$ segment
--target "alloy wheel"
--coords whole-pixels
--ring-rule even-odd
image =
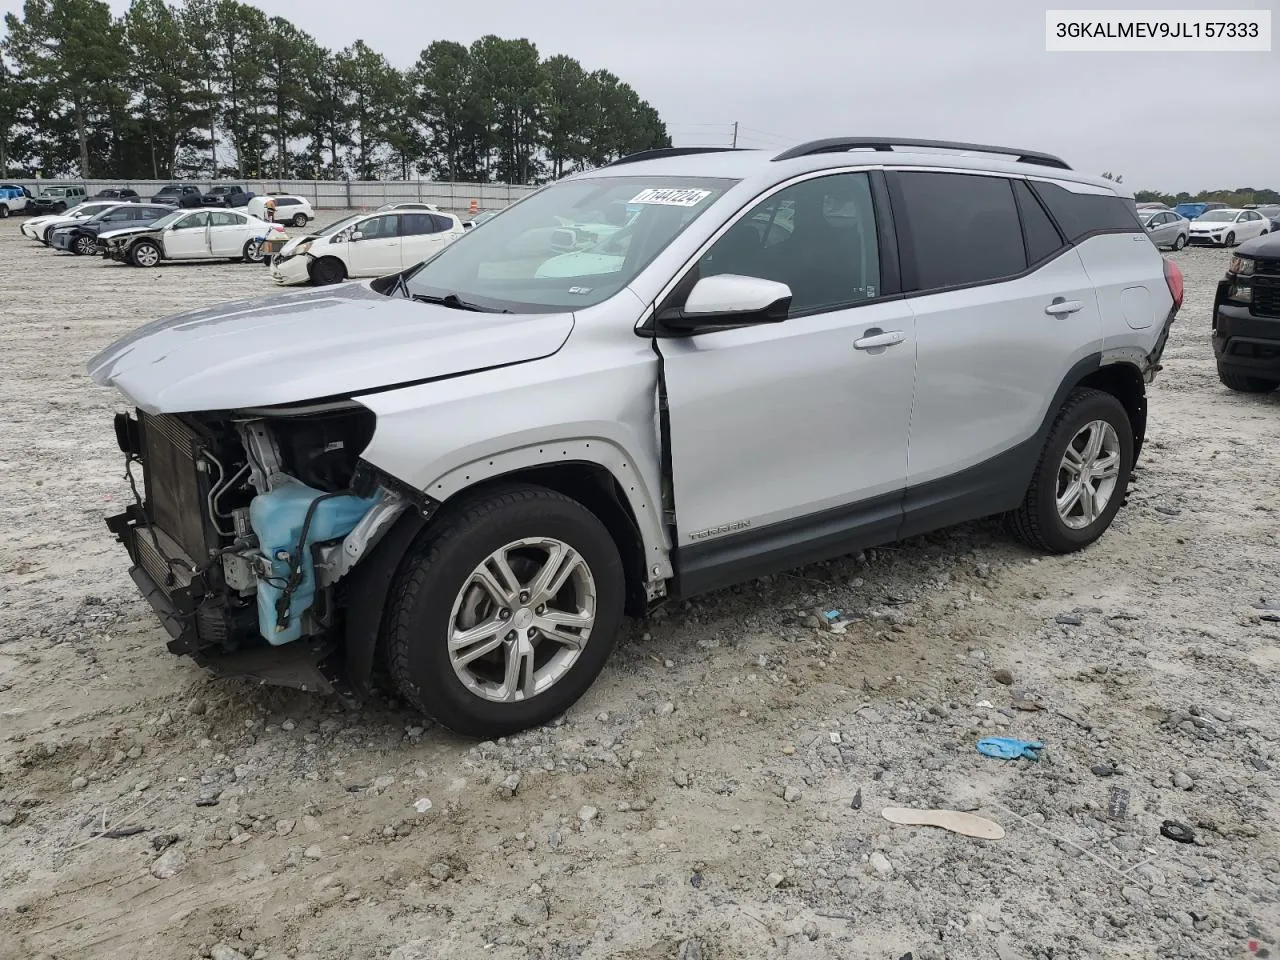
[[[1119,437],[1114,427],[1106,420],[1094,420],[1081,427],[1067,445],[1058,472],[1056,497],[1059,516],[1067,527],[1077,530],[1090,526],[1104,513],[1115,491],[1120,472],[1121,450]]]
[[[505,703],[525,700],[547,690],[567,675],[587,644],[595,621],[597,592],[595,580],[584,558],[568,544],[554,538],[538,537],[515,540],[488,555],[468,576],[456,598],[449,619],[448,656],[457,677],[471,693],[486,700]]]

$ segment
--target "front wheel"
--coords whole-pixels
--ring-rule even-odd
[[[55,213],[60,214],[65,212],[67,208],[65,203],[60,202],[55,205],[53,209]]]
[[[157,266],[162,257],[159,247],[151,241],[141,241],[133,245],[129,252],[129,260],[132,265],[139,267],[153,267]]]
[[[1179,234],[1175,241],[1172,249],[1176,252],[1181,250],[1187,245],[1187,236],[1183,234]]]
[[[314,263],[310,268],[311,278],[314,284],[318,286],[337,284],[346,278],[346,269],[342,262],[332,257],[325,257]]]
[[[1280,386],[1280,381],[1272,379],[1255,377],[1226,371],[1219,365],[1218,370],[1219,379],[1223,384],[1233,391],[1245,393],[1268,393]]]
[[[0,219],[8,218],[10,215],[10,211],[9,207],[5,204],[0,204]]]
[[[242,258],[244,262],[251,263],[260,263],[264,258],[264,254],[262,248],[262,241],[252,239],[246,242],[242,252]]]
[[[1231,247],[1235,245],[1236,238],[1234,232],[1227,234],[1224,241],[1224,247]]]
[[[1014,530],[1028,545],[1054,553],[1074,552],[1096,541],[1109,527],[1125,498],[1133,461],[1133,430],[1124,406],[1113,395],[1089,388],[1078,389],[1070,395],[1054,422],[1022,505],[1010,515]]]
[[[83,256],[90,255],[95,251],[96,243],[94,239],[88,236],[81,235],[72,243],[72,250],[76,255]]]
[[[403,697],[427,716],[464,735],[495,738],[553,720],[577,701],[599,674],[614,645],[623,612],[624,574],[617,547],[601,521],[580,503],[543,487],[521,485],[497,489],[464,502],[429,527],[412,547],[400,570],[389,613],[387,647],[390,673]]]

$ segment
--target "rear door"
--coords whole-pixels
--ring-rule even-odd
[[[368,218],[357,225],[356,230],[360,235],[359,240],[354,238],[347,244],[347,272],[350,277],[375,277],[397,272],[402,269],[400,225],[401,214],[389,213]]]
[[[401,253],[401,268],[409,268],[431,257],[444,246],[446,233],[441,230],[441,223],[447,224],[447,220],[425,212],[414,212],[400,214],[402,240]]]
[[[810,177],[772,192],[740,216],[708,247],[659,309],[681,307],[695,278],[732,273],[788,283],[793,299],[786,321],[657,340],[663,360],[677,543],[677,564],[683,588],[691,592],[893,538],[901,517],[900,502],[906,471],[907,431],[914,376],[914,329],[911,311],[902,299],[884,293],[897,285],[892,256],[883,270],[879,229],[888,229],[886,207],[873,201],[872,173],[850,172]]]
[[[904,536],[1012,507],[1025,489],[1020,446],[1034,441],[1056,390],[1075,363],[1101,349],[1101,321],[1090,277],[1027,184],[1018,179],[980,173],[914,170],[889,174],[902,255],[903,285],[915,316],[917,343],[916,390],[911,418]],[[1152,248],[1135,217],[1134,226],[1149,252]]]

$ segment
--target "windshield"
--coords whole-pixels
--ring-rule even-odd
[[[1226,210],[1214,210],[1202,214],[1198,219],[1204,222],[1230,222],[1235,220],[1237,215],[1236,211]]]
[[[168,214],[146,225],[147,230],[157,229],[161,229],[174,223],[178,220],[190,214],[193,211],[187,210],[179,210]]]
[[[547,312],[591,306],[603,302],[629,284],[650,261],[737,181],[712,178],[616,176],[563,181],[550,185],[507,209],[482,231],[468,232],[406,277],[409,295],[426,299],[454,298],[484,310],[520,312]]]
[[[66,215],[78,218],[90,217],[97,214],[110,209],[118,205],[116,202],[106,203],[86,203],[82,202],[68,210]]]
[[[328,237],[334,235],[353,223],[366,217],[366,214],[356,214],[342,219],[319,230],[314,235],[318,237]]]

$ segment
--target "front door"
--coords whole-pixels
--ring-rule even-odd
[[[352,277],[376,277],[397,272],[401,269],[401,257],[400,214],[385,214],[368,218],[356,225],[356,230],[360,235],[360,239],[353,238],[348,245],[347,268],[348,275]]]
[[[220,258],[235,258],[243,255],[245,243],[249,235],[247,219],[241,214],[222,211],[209,212],[209,242],[212,256]]]
[[[169,259],[196,259],[209,257],[208,234],[209,212],[194,212],[177,221],[165,232],[164,239],[165,256]]]
[[[694,592],[894,538],[901,516],[900,500],[906,477],[908,428],[914,382],[915,334],[911,309],[902,299],[885,299],[876,218],[869,174],[858,172],[812,177],[774,192],[743,215],[698,259],[698,275],[737,274],[788,283],[794,299],[784,322],[659,339],[666,396],[676,532],[676,558],[683,591]]]

